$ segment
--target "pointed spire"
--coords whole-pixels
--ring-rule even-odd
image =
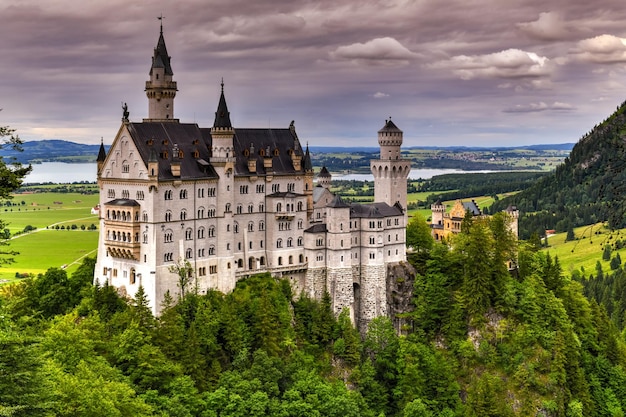
[[[215,114],[215,119],[213,127],[216,128],[233,128],[230,119],[230,115],[227,106],[224,93],[224,83],[222,78],[221,87],[221,94],[217,110]]]
[[[103,143],[103,138],[101,138],[101,144],[99,150],[98,156],[97,158],[97,162],[104,162],[104,161],[106,158],[106,152]]]
[[[306,149],[305,153],[303,166],[305,171],[312,171],[313,169],[313,167],[309,150],[308,141],[307,143]]]
[[[154,55],[152,61],[152,66],[149,74],[152,75],[153,68],[164,68],[165,74],[170,76],[174,74],[173,73],[170,62],[171,57],[168,54],[164,39],[163,33],[162,16],[158,18],[161,20],[160,34],[158,42],[156,47],[154,50]]]

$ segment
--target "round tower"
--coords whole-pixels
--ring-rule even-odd
[[[443,218],[446,210],[445,205],[442,204],[440,200],[436,200],[438,201],[431,205],[431,224],[435,226],[443,226]]]
[[[329,172],[325,166],[324,166],[318,175],[317,179],[317,183],[323,187],[327,189],[329,189],[331,185],[332,177],[332,176]]]
[[[407,205],[407,177],[409,176],[411,160],[401,158],[401,147],[403,140],[403,133],[390,119],[385,121],[385,125],[382,129],[378,131],[378,142],[380,146],[380,159],[376,160],[372,160],[370,164],[375,183],[375,202],[384,202],[391,206],[398,204],[406,211]]]
[[[171,57],[168,55],[163,35],[163,27],[161,23],[160,36],[153,55],[151,68],[149,74],[151,79],[146,82],[145,91],[148,98],[149,105],[148,118],[143,121],[177,121],[174,117],[174,100],[177,90],[177,84],[173,79],[173,73],[170,62]]]

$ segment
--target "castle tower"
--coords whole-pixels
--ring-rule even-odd
[[[308,144],[308,142],[303,160],[303,168],[305,173],[304,177],[305,185],[305,193],[304,193],[307,197],[307,218],[311,217],[313,213],[313,178],[314,172],[310,154]]]
[[[103,140],[102,138],[97,159],[97,175],[100,176],[106,157],[106,152],[103,144]]]
[[[371,170],[374,177],[375,185],[375,202],[384,202],[391,206],[399,203],[406,213],[407,201],[407,180],[410,170],[410,160],[402,158],[400,148],[403,141],[403,133],[390,119],[385,121],[385,125],[382,129],[378,131],[378,140],[380,147],[380,159],[371,161]]]
[[[332,176],[325,166],[323,166],[318,176],[318,184],[327,189],[329,189],[331,185],[332,177]]]
[[[443,226],[443,222],[444,216],[446,209],[445,205],[442,204],[440,200],[431,205],[431,224],[433,227],[438,226]]]
[[[177,83],[172,79],[173,73],[170,63],[171,57],[168,55],[163,35],[163,27],[161,23],[160,35],[152,60],[152,65],[149,74],[151,79],[146,82],[145,89],[149,104],[148,118],[143,120],[146,122],[153,121],[178,121],[174,116],[174,100],[177,89]]]
[[[509,225],[511,232],[516,236],[514,237],[519,238],[519,228],[518,224],[519,218],[519,211],[516,206],[509,206],[505,209],[505,213],[506,213],[510,216],[511,220],[510,225]]]
[[[236,159],[234,153],[234,132],[224,94],[224,84],[222,80],[221,87],[221,93],[215,117],[214,124],[211,130],[211,156],[209,160],[220,179],[218,183],[217,196],[218,217],[222,217],[223,221],[218,223],[217,236],[233,236],[229,225],[233,223],[234,208],[231,204],[235,201],[234,184],[234,167]],[[218,290],[228,292],[234,289],[236,279],[234,273],[234,269],[229,267],[233,259],[233,247],[228,243],[230,239],[221,239],[217,247],[217,256],[219,260],[218,271]]]

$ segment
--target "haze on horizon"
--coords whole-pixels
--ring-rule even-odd
[[[128,103],[131,121],[141,121],[148,114],[144,88],[159,33],[159,17],[162,13],[165,39],[179,90],[175,102],[175,116],[183,122],[195,122],[207,127],[212,125],[222,77],[234,127],[286,127],[294,120],[301,140],[317,146],[376,146],[376,133],[390,116],[404,132],[404,146],[516,146],[529,144],[574,142],[614,111],[626,98],[626,7],[614,0],[581,1],[577,0],[511,0],[501,4],[488,0],[447,0],[444,7],[436,0],[392,1],[319,1],[245,0],[189,1],[167,4],[150,0],[135,3],[117,0],[78,3],[65,0],[0,0],[0,30],[2,34],[0,69],[0,125],[10,125],[24,140],[59,139],[92,144],[112,141],[120,125],[123,101]]]

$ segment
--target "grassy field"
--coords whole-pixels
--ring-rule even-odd
[[[65,266],[69,274],[75,269],[83,256],[94,256],[97,248],[98,231],[81,230],[81,226],[98,225],[98,216],[91,214],[91,208],[98,203],[98,194],[87,195],[76,193],[43,193],[16,194],[10,202],[15,205],[7,206],[5,201],[1,202],[0,211],[0,219],[5,222],[12,235],[23,230],[27,226],[36,227],[35,231],[15,236],[9,241],[9,245],[6,249],[19,252],[13,264],[6,265],[0,268],[0,280],[14,280],[16,273],[29,273],[36,274],[44,272],[50,267],[60,267]],[[76,225],[76,230],[68,230],[72,225]]]
[[[559,261],[564,272],[569,275],[575,270],[582,271],[584,276],[595,275],[597,261],[601,261],[603,271],[610,271],[609,261],[602,261],[603,245],[613,243],[618,239],[624,239],[626,230],[614,231],[612,232],[601,224],[595,224],[597,225],[581,227],[574,230],[577,239],[573,241],[565,242],[566,233],[561,233],[548,237],[549,248],[543,249],[552,256],[558,256]],[[612,256],[619,252],[621,258],[626,260],[626,248],[618,251],[613,251]]]

